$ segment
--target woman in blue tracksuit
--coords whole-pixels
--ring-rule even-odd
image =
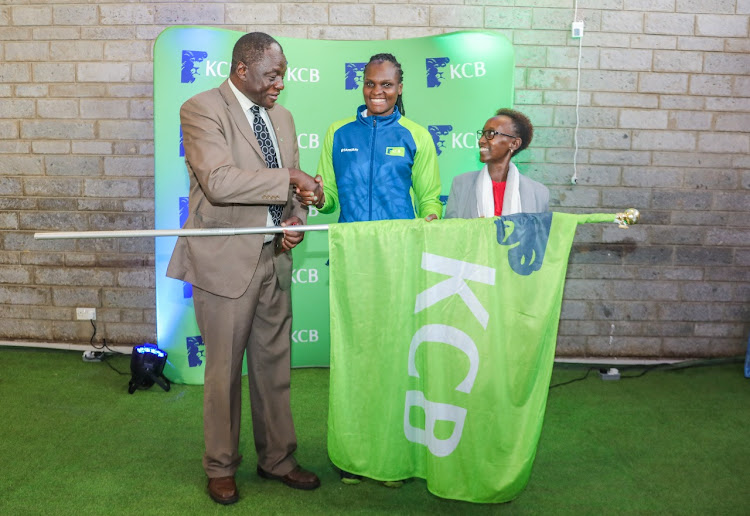
[[[323,199],[315,199],[321,213],[331,213],[340,207],[339,222],[351,222],[423,218],[429,221],[442,217],[443,206],[439,198],[441,189],[436,150],[432,138],[426,129],[405,117],[401,98],[403,74],[400,64],[393,55],[385,53],[372,56],[364,69],[363,86],[364,104],[358,108],[356,116],[338,121],[331,125],[325,136],[317,173],[323,184]],[[348,484],[358,484],[363,477],[341,470],[341,481]],[[400,487],[402,481],[384,482],[388,487]]]
[[[431,220],[441,217],[443,206],[439,198],[441,189],[436,150],[432,138],[426,129],[405,117],[401,99],[403,74],[400,63],[390,54],[377,54],[370,59],[364,70],[363,85],[364,104],[358,108],[356,116],[338,121],[331,125],[326,134],[317,172],[322,177],[324,198],[317,201],[322,213],[331,213],[340,207],[339,222],[344,222],[423,218]]]

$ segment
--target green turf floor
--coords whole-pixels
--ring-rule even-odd
[[[400,489],[389,489],[371,480],[354,487],[341,484],[326,455],[328,369],[301,369],[292,372],[292,401],[299,442],[297,457],[302,465],[319,473],[323,486],[314,492],[301,492],[259,478],[254,474],[255,458],[250,435],[249,410],[244,410],[242,448],[245,458],[237,477],[241,499],[233,506],[218,506],[207,497],[202,463],[202,386],[173,385],[168,393],[157,386],[128,395],[129,356],[114,356],[107,362],[126,374],[121,376],[105,363],[83,363],[80,352],[0,347],[0,515],[169,515],[238,514],[537,514],[548,515],[657,514],[750,515],[750,381],[743,376],[740,360],[649,371],[641,377],[602,382],[595,370],[586,379],[552,388],[535,464],[527,487],[513,502],[497,505],[480,505],[441,499],[429,494],[423,480],[412,480]],[[585,367],[556,365],[552,385],[585,376]],[[638,376],[644,369],[623,370],[623,376]]]

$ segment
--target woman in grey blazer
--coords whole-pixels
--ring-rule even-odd
[[[456,176],[453,180],[446,207],[445,218],[466,218],[489,217],[525,212],[530,213],[544,212],[549,210],[549,190],[544,185],[520,174],[511,160],[512,155],[522,151],[528,146],[533,137],[533,126],[527,117],[520,112],[510,109],[499,109],[495,116],[487,120],[482,130],[478,131],[480,160],[485,166],[479,171],[469,172]]]

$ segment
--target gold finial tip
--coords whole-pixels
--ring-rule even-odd
[[[626,228],[639,222],[640,214],[638,210],[634,208],[628,208],[622,213],[617,213],[617,222],[619,223],[619,227]]]

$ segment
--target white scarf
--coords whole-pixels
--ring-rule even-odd
[[[489,173],[487,165],[485,165],[479,174],[479,178],[475,183],[476,189],[477,209],[479,217],[494,217],[495,209],[492,182]],[[519,186],[519,173],[517,167],[510,161],[506,183],[506,187],[503,199],[502,216],[521,212],[521,202]]]

